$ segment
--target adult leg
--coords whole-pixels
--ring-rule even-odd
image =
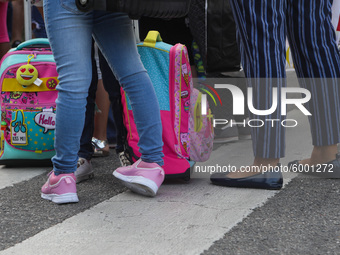
[[[287,13],[289,17],[287,21],[289,43],[292,49],[293,59],[298,77],[300,78],[300,85],[311,92],[311,99],[307,106],[309,110],[312,114],[309,118],[314,148],[312,152],[311,158],[303,160],[299,163],[313,165],[328,162],[336,158],[337,150],[337,145],[340,141],[340,91],[339,87],[340,69],[340,55],[336,44],[334,30],[332,23],[332,1],[324,0],[297,1],[293,0],[289,0]]]
[[[271,108],[273,102],[272,98],[277,96],[278,102],[280,106],[281,88],[285,86],[285,19],[285,0],[265,0],[261,1],[239,0],[232,0],[231,5],[235,18],[237,29],[237,38],[239,42],[242,64],[245,71],[245,75],[248,79],[249,86],[251,86],[253,91],[253,104],[255,109],[262,110],[266,110]],[[285,132],[279,121],[274,124],[269,121],[265,121],[270,119],[283,120],[279,106],[276,111],[270,115],[260,116],[250,113],[249,119],[260,119],[264,123],[263,127],[257,128],[252,128],[253,149],[255,158],[253,165],[275,165],[279,162],[279,158],[284,157],[285,141]],[[255,173],[238,173],[230,173],[229,177],[247,177]],[[272,87],[277,87],[277,95],[273,94]]]

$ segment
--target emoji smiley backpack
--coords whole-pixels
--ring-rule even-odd
[[[47,39],[33,39],[20,44],[17,48],[11,49],[3,58],[0,63],[0,92],[1,129],[0,148],[0,164],[5,165],[28,165],[37,164],[42,165],[51,164],[51,159],[54,155],[54,145],[55,111],[57,94],[56,87],[58,83],[56,67],[49,43]]]

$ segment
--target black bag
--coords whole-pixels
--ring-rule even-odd
[[[240,68],[240,54],[238,49],[238,45],[236,41],[236,28],[234,19],[229,0],[192,0],[189,16],[189,23],[191,31],[195,40],[198,45],[207,74],[213,74],[225,72],[238,71]]]
[[[75,0],[78,9],[85,12],[93,10],[101,10],[113,12],[121,12],[126,13],[133,19],[138,19],[143,16],[157,18],[162,18],[166,19],[173,18],[177,18],[186,16],[189,10],[191,0]]]
[[[207,27],[207,68],[206,70],[208,73],[217,72],[239,71],[240,67],[240,55],[236,38],[236,27],[233,14],[230,6],[230,2],[225,0],[208,0],[207,19],[208,26]]]

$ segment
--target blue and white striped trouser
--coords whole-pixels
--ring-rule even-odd
[[[270,109],[272,100],[272,87],[278,87],[278,91],[286,85],[285,76],[286,78],[285,67],[286,62],[285,53],[286,36],[290,45],[297,75],[301,78],[308,78],[299,84],[311,92],[312,99],[304,105],[313,114],[309,118],[313,142],[314,146],[332,145],[340,142],[340,98],[338,82],[340,75],[340,56],[336,46],[334,29],[331,22],[332,0],[230,0],[234,15],[237,28],[237,39],[239,43],[243,66],[247,78],[266,78],[265,82],[253,81],[258,79],[250,79],[249,85],[253,87],[253,104],[256,109]],[[285,156],[285,129],[278,123],[272,127],[272,122],[264,121],[264,126],[260,128],[252,128],[253,149],[255,157],[268,158],[280,158]],[[250,119],[278,119],[282,120],[286,117],[281,115],[280,104],[280,91],[277,110],[271,116],[257,116],[250,113]]]

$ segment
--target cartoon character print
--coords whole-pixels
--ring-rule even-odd
[[[6,111],[6,120],[11,121],[12,119],[12,111],[10,110],[8,111]]]
[[[6,111],[2,111],[1,114],[1,121],[6,121]]]
[[[1,112],[1,121],[2,121],[6,122],[6,130],[4,131],[5,133],[5,139],[8,141],[10,141],[10,137],[7,135],[10,131],[9,126],[10,121],[11,123],[12,116],[11,111],[6,111],[6,110]]]
[[[181,98],[184,99],[182,98],[187,98],[189,96],[189,92],[187,90],[183,90],[181,93]]]
[[[190,108],[190,100],[187,100],[186,102],[185,100],[184,107],[185,112],[189,112]]]
[[[182,65],[182,73],[185,83],[188,88],[189,85],[189,77],[187,65],[186,63]]]
[[[36,104],[37,102],[37,92],[24,92],[21,98],[21,102],[19,103],[26,104]]]
[[[19,110],[19,111],[16,112],[15,118],[11,123],[11,125],[16,133],[20,132],[25,133],[27,129],[26,126],[25,122],[25,118],[23,112]]]
[[[176,91],[175,94],[175,105],[177,105],[175,106],[180,105],[180,100],[179,91]],[[179,120],[179,109],[180,108],[176,107],[175,114],[175,118],[178,118]]]
[[[176,68],[175,66],[175,73],[174,77],[175,79],[175,83],[174,87],[175,93],[174,97],[175,101],[175,121],[174,126],[175,124],[175,129],[176,137],[178,137],[179,133],[179,129],[180,109],[180,97],[181,99],[180,90],[180,85],[179,87],[180,81],[180,76],[179,72],[180,68],[180,53],[179,55],[177,50],[176,52],[175,59]],[[176,152],[178,156],[182,155],[181,150],[179,144],[176,144],[175,147]]]
[[[174,104],[175,112],[175,118],[174,122],[176,138],[177,136],[179,140],[177,145],[175,143],[175,149],[179,158],[187,158],[190,151],[189,134],[187,133],[180,133],[181,127],[181,118],[186,118],[190,111],[190,89],[191,91],[190,82],[190,70],[187,65],[182,65],[183,61],[187,60],[187,58],[183,59],[186,55],[186,48],[183,46],[178,46],[175,51],[175,66],[173,76],[174,74],[174,94],[175,106]],[[187,78],[187,82],[183,80]],[[190,129],[190,127],[187,128]]]
[[[23,104],[36,104],[37,102],[37,92],[10,92],[9,96],[5,94],[4,99],[4,103]]]
[[[27,97],[25,96],[23,97],[22,98],[22,102],[23,104],[27,104]]]
[[[17,100],[18,99],[22,96],[23,92],[11,92],[10,94],[10,98],[13,99]]]
[[[28,92],[30,93],[26,93],[28,103],[31,104],[35,104],[37,100],[37,92]]]
[[[16,70],[14,71],[11,69],[9,69],[5,75],[4,79],[5,78],[13,78],[16,76],[15,72],[16,74]]]
[[[186,153],[188,153],[188,149],[189,135],[188,133],[181,133],[180,138],[181,138],[181,142]]]
[[[3,100],[4,103],[9,103],[10,101],[10,96],[8,97],[7,98],[8,94],[4,92],[3,93],[5,94]]]

